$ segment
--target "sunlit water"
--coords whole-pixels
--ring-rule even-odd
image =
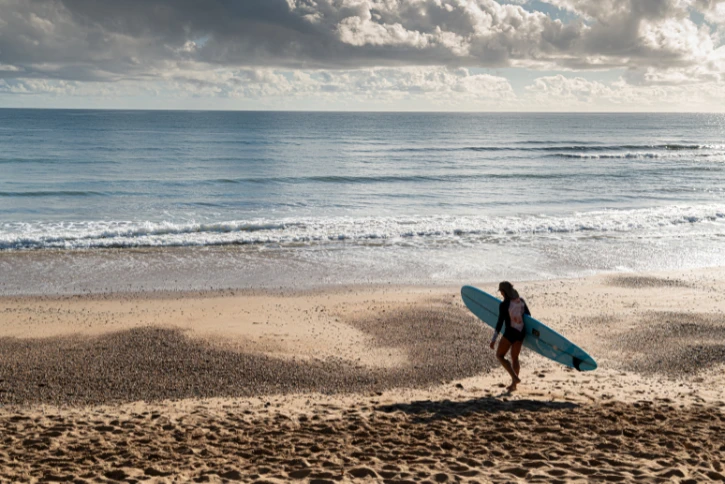
[[[721,265],[725,262],[725,116],[705,114],[454,114],[191,112],[0,110],[0,293],[235,287],[278,287],[351,283],[465,283],[485,280],[566,277],[605,271],[653,270]]]

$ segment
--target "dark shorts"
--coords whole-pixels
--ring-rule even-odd
[[[525,336],[525,331],[518,331],[512,328],[506,328],[504,332],[503,337],[505,338],[512,344],[516,342],[523,341]]]

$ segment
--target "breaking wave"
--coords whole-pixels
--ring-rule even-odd
[[[705,205],[696,207],[676,206],[631,210],[604,210],[560,216],[489,217],[485,216],[438,216],[349,218],[345,217],[209,222],[205,223],[189,222],[185,223],[134,221],[31,223],[0,223],[0,250],[127,248],[234,245],[295,247],[318,246],[322,244],[403,245],[501,243],[510,240],[527,240],[555,236],[575,238],[621,237],[633,234],[645,236],[676,227],[710,224],[725,225],[725,205]]]

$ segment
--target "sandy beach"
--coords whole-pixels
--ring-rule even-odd
[[[0,482],[292,482],[694,482],[725,481],[725,267],[663,273],[605,274],[584,278],[515,283],[534,315],[587,350],[600,364],[595,372],[578,373],[524,350],[522,354],[522,383],[514,394],[504,391],[508,380],[487,345],[492,332],[463,306],[458,287],[388,286],[334,287],[322,290],[180,292],[1,298],[0,313]],[[494,293],[495,284],[475,284]]]

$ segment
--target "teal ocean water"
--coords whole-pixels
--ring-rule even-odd
[[[571,276],[604,271],[660,270],[725,264],[725,116],[709,114],[477,114],[0,110],[0,268],[4,273],[0,293],[134,288],[266,287],[305,282],[314,285],[363,282],[436,283]]]

